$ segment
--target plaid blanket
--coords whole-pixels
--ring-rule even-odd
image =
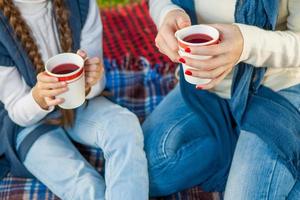
[[[153,110],[160,102],[169,91],[173,89],[176,84],[176,80],[174,74],[176,66],[165,57],[157,52],[153,42],[156,34],[156,28],[148,14],[147,2],[143,1],[129,6],[102,10],[102,17],[104,28],[104,50],[107,81],[107,88],[115,102],[130,109],[143,121]],[[24,179],[13,177],[8,175],[4,180],[0,181],[0,200],[57,200],[58,198],[52,193],[41,183],[37,180],[33,179]],[[219,199],[217,194],[203,193],[199,187],[191,189],[158,200],[204,200]],[[88,148],[81,145],[76,145],[88,161],[102,173],[103,157],[100,150]]]

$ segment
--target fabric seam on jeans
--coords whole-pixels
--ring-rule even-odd
[[[273,180],[274,176],[275,169],[278,163],[278,154],[276,157],[276,160],[271,172],[271,176],[268,186],[266,197],[266,199],[269,199],[270,192],[271,188],[271,184]]]
[[[203,138],[198,138],[192,141],[192,142],[185,145],[180,148],[177,152],[181,151],[182,151],[187,148],[192,146],[200,140],[203,140]],[[163,165],[165,165],[164,161],[157,163],[159,164],[154,164],[152,168],[152,166],[148,166],[152,169],[162,168],[160,167]],[[169,165],[173,165],[177,163],[178,162],[173,161],[171,162],[168,160],[167,164],[167,168]],[[173,159],[174,157],[174,156],[172,157],[167,157],[166,159]],[[177,157],[177,153],[175,154]]]
[[[178,121],[171,127],[170,127],[165,136],[163,139],[162,143],[161,144],[162,153],[165,158],[167,158],[167,154],[165,149],[165,145],[168,138],[173,129],[179,124],[181,123],[193,114],[191,111],[190,113],[189,113],[184,117]]]

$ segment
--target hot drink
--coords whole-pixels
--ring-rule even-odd
[[[206,43],[214,39],[210,36],[205,34],[198,33],[200,34],[193,34],[188,36],[183,39],[183,41],[190,43]]]
[[[64,74],[68,74],[73,72],[77,70],[78,69],[80,68],[77,65],[69,63],[65,63],[67,64],[62,64],[55,67],[53,69],[51,72],[55,74],[60,74],[60,75]]]

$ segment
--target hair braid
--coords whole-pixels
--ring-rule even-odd
[[[58,31],[60,36],[60,41],[61,47],[64,52],[71,52],[72,50],[72,46],[73,42],[72,39],[72,35],[71,30],[69,26],[69,18],[70,14],[68,10],[65,7],[63,0],[53,0],[53,7],[56,19]]]
[[[11,26],[14,31],[17,38],[21,43],[24,49],[27,53],[36,70],[37,73],[44,71],[44,63],[42,57],[31,33],[31,30],[22,17],[20,12],[18,8],[14,5],[13,0],[0,0],[0,9],[8,20]],[[72,52],[72,35],[71,30],[68,23],[69,15],[69,11],[65,7],[64,0],[53,0],[53,9],[57,25],[59,36],[61,48],[63,52]],[[70,126],[73,123],[75,115],[73,110],[68,110],[60,109],[62,115],[61,119],[55,120],[51,120],[50,123]]]

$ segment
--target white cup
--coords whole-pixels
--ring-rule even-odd
[[[49,59],[46,63],[45,70],[49,76],[56,77],[60,81],[64,81],[67,83],[68,87],[68,91],[64,93],[57,96],[57,98],[62,98],[65,100],[64,103],[58,105],[62,108],[65,109],[74,109],[82,105],[85,101],[85,84],[84,65],[84,61],[82,57],[76,54],[72,53],[63,53],[55,56]],[[79,67],[79,68],[74,71],[70,73],[64,74],[56,74],[52,72],[54,68],[63,64],[73,64]]]
[[[177,31],[175,34],[176,39],[177,37],[179,48],[178,54],[183,57],[188,57],[197,60],[205,60],[211,58],[211,56],[195,55],[185,52],[185,49],[189,47],[196,47],[213,45],[218,43],[219,41],[220,36],[219,31],[215,28],[208,25],[196,25],[188,27],[187,27]],[[209,36],[213,39],[209,41],[204,43],[192,43],[184,41],[183,39],[194,34],[204,34]],[[211,79],[198,78],[184,74],[184,77],[186,81],[192,84],[197,85],[201,85],[209,83]],[[185,64],[181,64],[185,73],[186,70],[197,70],[196,68],[189,66]]]

